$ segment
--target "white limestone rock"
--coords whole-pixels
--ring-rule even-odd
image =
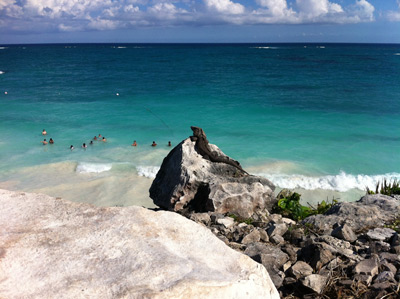
[[[280,298],[265,268],[248,257],[227,247],[206,228],[175,213],[163,211],[155,212],[139,207],[112,207],[104,208],[62,200],[39,194],[29,194],[0,190],[0,298]]]

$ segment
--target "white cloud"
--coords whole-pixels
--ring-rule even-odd
[[[177,25],[232,24],[290,24],[313,23],[346,23],[369,22],[374,20],[375,7],[366,0],[353,0],[352,5],[342,6],[338,4],[339,0],[295,0],[290,7],[287,0],[256,0],[252,3],[255,7],[246,6],[236,1],[240,0],[101,0],[0,0],[0,29],[7,32],[37,30],[57,30],[61,31],[92,30],[111,30],[117,28],[127,28],[137,26]],[[387,13],[387,17],[392,20],[400,21],[400,6],[399,11]]]
[[[398,0],[397,3],[398,7],[399,7],[397,11],[390,11],[387,13],[387,17],[389,21],[396,22],[400,21],[400,0]]]
[[[204,0],[204,2],[206,6],[209,10],[225,14],[243,14],[245,11],[245,7],[239,3],[235,3],[229,0]]]

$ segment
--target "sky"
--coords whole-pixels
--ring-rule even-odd
[[[163,43],[167,42],[180,43],[198,43],[259,42],[267,43],[292,42],[343,42],[366,43],[400,43],[400,0],[182,0],[0,0],[0,44],[61,43]]]

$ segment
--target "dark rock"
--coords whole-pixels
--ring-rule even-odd
[[[254,214],[271,209],[276,202],[273,192],[275,188],[273,184],[265,178],[249,175],[226,161],[233,161],[216,146],[211,144],[208,145],[213,154],[225,161],[210,161],[200,154],[195,142],[188,138],[172,149],[163,162],[150,189],[150,196],[156,205],[168,210],[179,211],[185,208],[199,212],[214,211],[224,214],[229,212],[248,219]]]

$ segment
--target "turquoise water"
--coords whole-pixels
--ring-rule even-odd
[[[0,50],[0,188],[40,192],[69,199],[89,202],[100,205],[151,205],[148,195],[148,188],[163,159],[169,151],[168,140],[174,145],[191,135],[190,125],[203,127],[211,143],[218,145],[224,152],[240,162],[250,172],[268,177],[280,188],[295,188],[320,201],[326,196],[355,197],[364,192],[367,185],[372,189],[380,178],[400,178],[400,45],[294,44],[175,45],[171,44],[123,45],[35,45],[3,46]],[[99,134],[108,138],[106,143],[96,141],[85,150],[79,147]],[[43,128],[56,144],[41,145]],[[150,146],[153,140],[159,144],[155,149]],[[138,141],[138,147],[131,147],[133,140]],[[74,144],[75,150],[68,150]]]

